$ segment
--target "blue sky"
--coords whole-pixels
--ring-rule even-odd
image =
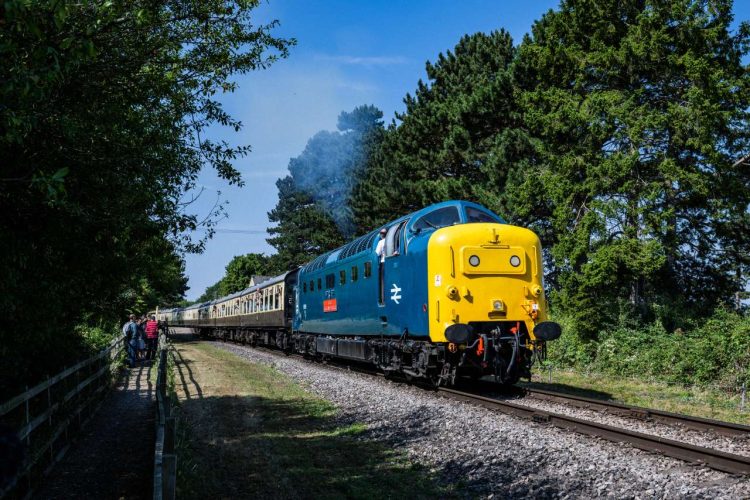
[[[239,90],[222,98],[226,110],[245,125],[238,134],[228,129],[213,129],[211,136],[236,144],[250,144],[253,152],[235,163],[246,183],[243,188],[230,187],[207,170],[200,175],[199,184],[206,189],[192,210],[205,215],[221,191],[220,199],[228,202],[228,218],[218,224],[219,231],[208,242],[204,254],[187,256],[188,299],[194,300],[208,287],[223,276],[224,268],[233,256],[253,252],[273,253],[274,249],[266,243],[267,214],[277,203],[276,179],[285,175],[289,159],[301,153],[308,139],[321,130],[334,130],[339,113],[363,104],[372,104],[383,110],[387,123],[403,106],[402,100],[407,92],[413,92],[419,79],[425,79],[425,62],[454,47],[462,35],[505,28],[517,43],[543,13],[557,6],[558,0],[539,0],[389,1],[336,1],[270,0],[257,9],[257,21],[265,23],[276,18],[281,23],[273,34],[298,39],[289,57],[266,70],[249,74],[238,79]],[[735,7],[735,17],[741,20],[750,18],[750,2],[739,0]]]

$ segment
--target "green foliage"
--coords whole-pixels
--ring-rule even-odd
[[[559,341],[549,344],[549,360],[557,365],[593,370],[600,373],[616,376],[647,378],[674,384],[689,385],[718,386],[724,390],[735,391],[744,383],[750,383],[750,318],[720,307],[709,317],[698,322],[691,323],[684,329],[668,331],[659,321],[642,327],[622,317],[614,327],[598,332],[599,342],[581,342],[574,323],[565,318],[560,322],[568,328]]]
[[[593,337],[602,326],[616,322],[620,301],[627,301],[642,320],[651,321],[655,307],[675,306],[692,311],[712,305],[744,288],[748,260],[747,207],[750,200],[750,172],[732,165],[750,146],[749,108],[750,104],[750,74],[741,61],[750,46],[750,30],[744,23],[735,35],[730,34],[731,1],[702,2],[683,0],[677,2],[576,0],[562,2],[559,10],[542,16],[520,47],[515,74],[519,84],[523,121],[533,138],[534,150],[530,168],[508,186],[509,206],[517,207],[515,219],[539,229],[554,265],[557,306],[575,317],[582,335]]]
[[[216,283],[208,287],[205,291],[194,303],[200,303],[208,301],[240,291],[248,287],[252,276],[274,276],[284,271],[279,271],[276,267],[276,259],[257,253],[250,253],[244,255],[236,256],[228,263],[225,269],[225,275]]]
[[[419,82],[414,96],[408,94],[404,100],[406,111],[396,117],[402,122],[390,126],[379,148],[375,149],[367,164],[367,169],[352,198],[352,207],[359,227],[363,229],[373,228],[396,217],[435,202],[451,199],[466,199],[483,203],[491,208],[498,209],[509,166],[524,148],[527,142],[523,133],[517,128],[519,114],[515,102],[513,78],[511,68],[515,52],[510,35],[501,30],[487,34],[479,33],[462,37],[454,50],[438,56],[437,62],[426,64],[428,83]]]
[[[345,240],[339,230],[332,217],[326,214],[309,193],[299,190],[291,176],[278,180],[276,184],[279,190],[279,201],[274,209],[268,214],[270,222],[278,224],[267,231],[273,236],[267,240],[278,252],[276,258],[277,265],[286,270],[290,270],[309,261],[316,256],[343,244]]]
[[[77,325],[75,329],[76,332],[81,338],[87,352],[92,353],[105,349],[113,340],[121,335],[121,330],[115,322],[110,324],[101,324],[97,326],[93,326],[86,324]]]
[[[211,167],[230,183],[241,184],[241,178],[231,161],[247,153],[247,147],[206,140],[202,133],[215,124],[237,131],[241,125],[222,109],[218,95],[235,90],[232,76],[265,67],[286,54],[290,42],[270,35],[275,24],[257,25],[250,18],[257,1],[98,1],[70,2],[9,0],[0,7],[0,204],[0,308],[5,313],[0,342],[0,397],[76,358],[84,342],[74,331],[75,324],[121,321],[127,311],[139,311],[180,298],[185,289],[181,252],[201,249],[203,241],[193,241],[187,235],[201,223],[182,199],[203,166]],[[209,231],[217,213],[204,216]]]

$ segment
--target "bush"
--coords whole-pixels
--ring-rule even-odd
[[[83,348],[87,351],[92,354],[105,348],[118,336],[120,331],[115,324],[107,325],[102,324],[97,326],[92,326],[83,324],[79,324],[75,329],[77,335],[80,337]]]
[[[563,326],[563,336],[557,341],[549,344],[549,357],[551,362],[566,367],[590,369],[601,373],[628,377],[647,378],[680,385],[717,386],[730,391],[736,390],[744,383],[750,383],[750,318],[721,308],[705,320],[689,322],[684,330],[667,331],[659,321],[646,325],[637,325],[621,317],[619,322],[610,329],[599,331],[598,341],[584,342],[578,334],[575,324],[565,317],[558,319]]]

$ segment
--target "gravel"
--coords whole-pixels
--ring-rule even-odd
[[[673,440],[744,456],[750,456],[750,437],[726,436],[707,431],[702,432],[694,429],[683,428],[662,423],[643,421],[636,419],[616,416],[588,409],[578,408],[562,403],[538,400],[531,398],[513,400],[513,403],[533,408],[605,424],[651,435],[655,435]]]
[[[296,357],[288,357],[243,346],[214,342],[218,346],[253,362],[272,366],[300,383],[313,393],[332,402],[338,409],[338,419],[344,424],[359,422],[368,426],[362,438],[382,441],[405,453],[412,462],[423,465],[446,484],[453,484],[457,493],[466,497],[607,498],[750,498],[750,480],[726,474],[614,443],[532,423],[468,404],[446,399],[425,390],[371,376],[331,368]]]

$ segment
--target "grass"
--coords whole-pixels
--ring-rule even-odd
[[[686,387],[630,378],[621,378],[594,373],[584,373],[572,370],[553,370],[550,384],[547,371],[535,373],[530,383],[519,383],[523,386],[578,395],[598,399],[609,399],[626,404],[713,419],[746,424],[750,424],[750,400],[743,411],[739,411],[740,395],[731,395],[719,390],[694,387]]]
[[[287,498],[426,498],[452,496],[452,488],[439,485],[430,473],[409,462],[403,454],[384,444],[366,439],[366,427],[360,423],[342,424],[335,421],[335,408],[328,402],[312,395],[281,373],[267,366],[252,364],[228,352],[203,343],[176,343],[175,385],[181,400],[181,417],[178,441],[178,496],[182,498],[240,497]]]

